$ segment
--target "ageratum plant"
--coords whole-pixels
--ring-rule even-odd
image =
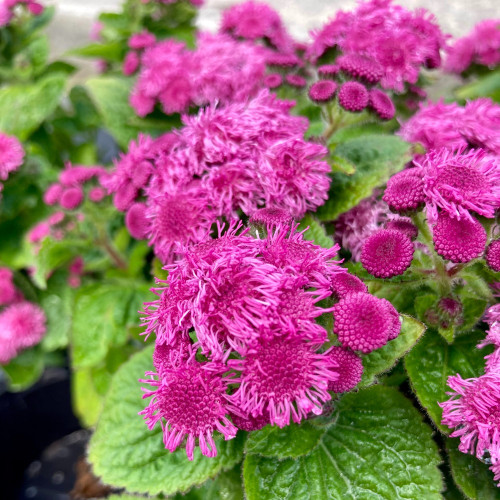
[[[293,39],[275,9],[254,0],[231,6],[222,13],[218,33],[196,31],[194,21],[200,1],[127,0],[119,12],[101,14],[86,46],[70,53],[95,59],[99,73],[68,89],[67,76],[77,68],[63,61],[50,62],[43,28],[53,10],[33,1],[0,3],[1,70],[0,103],[0,365],[10,390],[25,390],[38,380],[46,366],[64,366],[70,371],[73,410],[91,435],[85,457],[95,480],[101,482],[110,498],[267,499],[381,498],[385,499],[500,498],[499,383],[500,205],[500,106],[498,102],[499,25],[495,20],[484,20],[463,38],[452,40],[427,10],[411,11],[388,0],[360,1],[352,11],[338,11],[312,32],[306,44]],[[457,75],[457,90],[441,85],[440,67]],[[432,96],[443,94],[432,103],[426,96],[433,81]]]

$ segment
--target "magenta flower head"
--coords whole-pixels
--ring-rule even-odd
[[[338,100],[341,107],[350,112],[359,112],[365,109],[369,102],[369,95],[365,86],[358,82],[351,81],[343,84],[340,88],[338,95]]]
[[[424,175],[424,192],[427,198],[428,213],[431,220],[436,220],[438,208],[447,212],[453,217],[473,219],[470,210],[489,218],[494,217],[495,212],[500,206],[500,163],[497,158],[490,156],[482,150],[472,150],[468,151],[460,150],[454,152],[446,149],[428,152],[421,162]]]
[[[369,92],[369,107],[383,120],[391,120],[395,115],[396,110],[393,102],[389,96],[381,90],[377,89],[371,89]]]
[[[140,50],[145,49],[153,45],[156,41],[155,35],[151,33],[146,30],[142,31],[133,35],[129,38],[128,45],[131,49],[136,50]]]
[[[487,98],[481,98],[467,102],[463,112],[462,119],[456,125],[459,132],[470,147],[481,148],[487,150],[496,156],[500,155],[500,138],[498,132],[500,125],[500,105]]]
[[[363,372],[362,359],[349,349],[337,346],[333,346],[329,352],[330,355],[337,365],[336,371],[338,372],[339,376],[337,380],[329,383],[328,389],[336,393],[342,393],[352,391],[361,380]]]
[[[22,350],[31,347],[39,342],[46,332],[46,319],[45,314],[39,306],[29,302],[19,302],[9,306],[0,313],[0,345],[4,345],[9,349],[0,354],[0,363],[7,363],[11,358],[15,356]],[[14,355],[8,356],[9,352]]]
[[[400,231],[388,229],[381,229],[368,238],[363,246],[361,254],[361,262],[364,268],[372,275],[379,278],[388,278],[403,274],[410,267],[414,252],[414,246],[409,236]]]
[[[500,272],[500,238],[491,242],[488,247],[486,253],[486,261],[488,265],[492,270],[496,272]]]
[[[15,301],[18,296],[13,280],[13,272],[9,269],[4,267],[0,267],[0,306],[4,306],[9,304]]]
[[[123,68],[122,70],[124,75],[129,76],[135,73],[139,67],[140,63],[140,58],[139,54],[135,51],[129,51],[126,56],[123,63]]]
[[[459,219],[452,218],[447,212],[441,212],[438,216],[437,221],[433,228],[433,239],[436,251],[442,257],[455,263],[466,263],[482,255],[485,249],[487,238],[487,233],[483,226],[475,219],[471,217]]]
[[[277,88],[281,86],[283,82],[283,79],[281,75],[277,73],[271,73],[273,74],[268,74],[264,79],[264,84],[267,88],[272,89],[273,89]]]
[[[249,432],[262,429],[265,426],[270,423],[269,414],[265,411],[263,414],[256,417],[251,416],[253,415],[248,415],[244,417],[236,414],[232,414],[231,417],[232,421],[237,428],[241,430]]]
[[[83,190],[79,187],[70,187],[63,191],[59,202],[62,208],[69,210],[73,210],[80,206],[83,201],[84,195]]]
[[[213,433],[218,430],[226,440],[234,438],[238,429],[232,424],[228,418],[231,407],[226,393],[227,387],[224,379],[217,372],[220,368],[209,363],[203,364],[191,360],[170,369],[164,369],[157,379],[150,371],[151,378],[140,381],[153,387],[145,390],[144,398],[152,397],[149,405],[140,413],[147,422],[148,428],[152,429],[159,421],[163,431],[163,441],[166,449],[173,453],[185,440],[186,452],[189,461],[194,459],[194,449],[197,442],[203,455],[213,457],[217,455],[216,443],[213,439]]]
[[[311,100],[317,103],[321,103],[328,102],[332,100],[335,94],[337,88],[337,84],[330,80],[323,80],[314,83],[309,89],[308,94]]]
[[[325,65],[319,66],[317,69],[319,77],[324,78],[332,79],[336,77],[340,71],[340,67],[338,65],[334,64],[327,64]]]
[[[136,239],[145,239],[149,231],[149,222],[146,216],[146,212],[147,208],[145,204],[141,203],[134,203],[127,212],[125,219],[125,223],[128,230],[131,235]]]
[[[103,200],[106,196],[106,190],[99,186],[97,186],[90,189],[88,195],[89,200],[95,203],[97,203]]]
[[[334,324],[334,331],[343,347],[367,353],[384,346],[390,340],[398,336],[401,328],[398,315],[391,303],[384,299],[378,298],[366,293],[358,292],[346,296],[333,306]]]
[[[393,230],[400,231],[408,236],[412,240],[416,239],[418,235],[418,230],[416,226],[411,222],[411,219],[402,217],[398,217],[387,221],[384,227],[389,230]]]
[[[424,193],[423,172],[421,168],[410,168],[402,171],[396,174],[389,179],[382,199],[387,203],[392,210],[399,213],[404,213],[413,212],[419,209],[424,203],[426,199]]]
[[[16,137],[6,135],[0,132],[0,180],[6,180],[10,172],[17,170],[22,165],[25,153],[21,144]]]
[[[383,69],[377,62],[372,59],[356,54],[347,54],[339,57],[336,61],[342,71],[355,78],[358,78],[372,84],[379,82],[383,75]]]
[[[63,190],[63,186],[57,183],[49,186],[45,192],[43,196],[44,203],[47,205],[54,205],[58,203],[61,197]]]
[[[249,222],[251,225],[267,227],[272,227],[285,226],[290,225],[293,221],[293,217],[287,210],[278,208],[265,208],[257,210],[250,218]]]
[[[332,276],[331,281],[331,286],[334,298],[341,299],[352,293],[368,293],[368,289],[366,285],[356,276],[346,272],[336,273]]]
[[[304,88],[307,84],[307,80],[303,77],[299,75],[295,74],[290,74],[286,76],[286,82],[291,86],[297,88]]]
[[[460,437],[459,451],[472,454],[481,459],[488,454],[494,464],[498,463],[500,456],[500,373],[491,372],[477,378],[463,379],[459,374],[449,377],[447,383],[451,390],[448,394],[450,399],[439,404],[443,410],[442,424],[447,426],[454,430],[450,437]]]
[[[338,379],[337,364],[327,353],[317,353],[312,345],[297,338],[287,338],[279,335],[250,345],[241,360],[229,360],[228,365],[239,373],[232,381],[241,385],[231,397],[232,403],[243,411],[258,416],[267,411],[272,424],[282,427],[290,424],[290,419],[297,423],[304,419],[311,412],[317,415],[322,413],[322,404],[330,399],[328,391],[328,383]]]

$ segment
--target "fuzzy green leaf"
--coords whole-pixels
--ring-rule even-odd
[[[476,331],[462,337],[457,338],[454,343],[450,345],[436,332],[431,330],[424,337],[405,358],[405,366],[413,388],[421,404],[426,410],[436,426],[444,433],[448,433],[449,429],[441,424],[442,411],[438,404],[448,399],[446,393],[448,389],[446,383],[449,376],[459,373],[464,378],[476,377],[484,373],[484,357],[488,349],[479,350],[475,347],[483,337],[485,333]]]
[[[146,493],[152,495],[160,493],[168,495],[189,490],[192,486],[201,484],[221,471],[233,468],[242,458],[244,442],[244,434],[240,432],[234,440],[225,441],[221,439],[217,440],[218,455],[214,458],[208,458],[201,455],[199,449],[195,450],[193,462],[188,460],[184,449],[171,453],[164,449],[160,425],[150,432],[139,413],[147,404],[142,398],[138,379],[143,378],[145,371],[152,370],[152,358],[153,346],[149,346],[121,366],[114,376],[95,432],[91,439],[89,450],[89,459],[96,475],[101,477],[104,483],[135,493]]]
[[[0,89],[0,130],[8,134],[16,135],[22,140],[26,140],[31,133],[55,110],[61,98],[66,82],[66,76],[59,74],[50,74],[33,84],[11,85]]]
[[[455,482],[463,493],[469,498],[473,500],[500,500],[500,491],[493,479],[493,473],[489,470],[488,466],[472,455],[463,453],[458,450],[459,438],[454,439],[448,438],[446,441],[446,448],[448,452],[452,475]]]
[[[363,358],[363,365],[364,369],[362,379],[358,387],[363,387],[374,383],[377,375],[381,374],[390,370],[397,362],[402,357],[415,346],[422,336],[426,329],[425,325],[410,316],[402,315],[403,321],[400,335],[395,339],[389,342],[383,347],[374,351]]]
[[[94,366],[103,360],[111,347],[123,345],[127,338],[127,326],[139,323],[138,311],[142,308],[143,302],[149,295],[149,286],[126,281],[124,282],[94,284],[81,288],[75,297],[75,308],[73,320],[73,336],[72,340],[73,354],[73,364],[75,368],[82,368]]]
[[[334,414],[336,420],[326,428],[316,447],[307,455],[294,459],[279,460],[255,454],[247,454],[244,464],[244,484],[247,500],[288,499],[374,499],[410,499],[424,498],[430,500],[441,498],[442,480],[438,467],[440,457],[436,446],[431,437],[431,429],[423,422],[420,414],[406,398],[395,389],[381,386],[375,386],[357,393],[348,394],[341,399]]]
[[[332,220],[356,205],[363,199],[371,195],[374,188],[385,184],[392,175],[401,170],[410,157],[408,144],[396,136],[373,134],[350,139],[338,145],[335,149],[335,156],[343,158],[348,162],[355,166],[356,170],[353,175],[347,175],[343,173],[334,173],[328,201],[318,209],[317,214],[320,220]]]
[[[307,231],[304,234],[304,238],[311,241],[324,248],[330,248],[334,246],[334,242],[332,238],[327,234],[325,229],[323,225],[312,215],[307,213],[300,223],[299,229],[302,230],[308,227]]]
[[[88,427],[95,425],[102,409],[103,403],[103,399],[96,389],[93,378],[91,369],[82,369],[73,371],[72,380],[72,388],[71,393],[74,412],[78,416],[83,426]]]

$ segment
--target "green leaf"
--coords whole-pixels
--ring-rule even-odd
[[[218,455],[214,458],[204,457],[196,448],[193,461],[188,461],[184,449],[171,453],[164,449],[160,425],[150,432],[138,412],[142,410],[147,403],[143,401],[138,380],[144,377],[144,372],[152,369],[152,345],[134,356],[118,370],[113,378],[97,428],[90,441],[89,458],[96,475],[101,477],[104,483],[136,493],[147,493],[154,496],[160,492],[167,495],[185,491],[215,476],[222,470],[232,469],[242,458],[244,441],[244,433],[239,433],[235,439],[227,441],[221,439],[217,440]]]
[[[76,56],[96,58],[103,59],[112,62],[120,62],[124,56],[124,45],[117,41],[113,42],[93,43],[86,46],[70,50],[64,55],[69,56]]]
[[[493,479],[493,473],[489,470],[488,466],[472,455],[463,453],[458,450],[458,446],[460,441],[458,438],[454,439],[448,438],[446,441],[446,448],[448,453],[453,479],[463,493],[469,498],[475,500],[496,500],[500,499],[500,491]]]
[[[73,371],[71,380],[72,384],[72,388],[71,392],[74,410],[81,422],[83,426],[88,427],[95,425],[102,409],[103,403],[103,398],[96,389],[91,369],[82,369]]]
[[[444,433],[448,433],[449,429],[441,424],[442,411],[438,404],[448,399],[446,393],[448,389],[446,383],[449,376],[459,374],[464,378],[476,377],[484,373],[484,357],[488,349],[478,350],[476,346],[484,336],[484,332],[476,331],[462,337],[457,338],[454,343],[450,345],[434,331],[430,330],[424,337],[405,358],[405,366],[413,388],[421,404],[426,410],[436,426]]]
[[[31,133],[55,110],[62,96],[66,82],[66,76],[59,74],[50,74],[33,84],[19,85],[13,85],[0,89],[0,130],[8,134],[16,135],[22,140],[26,140]]]
[[[104,124],[122,147],[127,148],[129,142],[137,137],[139,132],[148,133],[155,135],[165,132],[171,128],[172,124],[166,116],[164,121],[152,122],[138,118],[134,110],[129,104],[129,98],[132,88],[132,80],[119,77],[100,77],[88,79],[87,85],[90,95],[103,118]]]
[[[245,445],[245,453],[257,454],[268,457],[276,457],[280,459],[287,458],[296,458],[309,453],[318,445],[325,431],[323,428],[313,426],[308,421],[300,425],[294,424],[281,428],[269,425],[258,431],[250,433]]]
[[[408,144],[396,136],[372,134],[354,138],[340,144],[335,149],[335,155],[344,159],[355,166],[356,172],[352,175],[347,175],[343,173],[334,173],[328,202],[317,210],[317,214],[320,220],[332,220],[356,205],[363,199],[371,195],[374,188],[385,184],[391,176],[402,169],[404,165],[410,158]]]
[[[364,369],[362,379],[358,387],[363,387],[371,384],[375,382],[376,376],[386,372],[393,368],[399,359],[412,349],[422,336],[426,329],[425,325],[410,316],[402,315],[403,321],[400,335],[395,339],[389,342],[383,347],[374,351],[363,358],[363,365]]]
[[[304,234],[304,238],[311,241],[324,248],[329,248],[333,247],[335,243],[331,237],[327,234],[324,226],[312,215],[308,213],[303,218],[300,223],[299,229],[302,230],[308,227],[307,231]]]
[[[244,463],[244,484],[247,500],[288,499],[391,499],[441,499],[442,478],[438,468],[440,457],[436,446],[431,437],[431,429],[422,422],[422,417],[409,400],[392,387],[374,386],[368,389],[345,395],[340,401],[334,414],[336,420],[326,428],[316,447],[308,454],[297,459],[278,460],[278,457],[269,457],[248,453]]]
[[[74,368],[82,368],[94,366],[105,359],[111,347],[123,345],[127,339],[127,326],[139,323],[139,316],[138,311],[142,308],[144,300],[149,296],[149,286],[126,281],[125,282],[92,284],[79,289],[75,299],[75,308],[73,320],[72,356]]]
[[[332,172],[339,172],[343,173],[347,175],[353,175],[356,170],[356,166],[352,163],[346,159],[342,157],[337,155],[333,155],[328,158],[329,163],[332,167]]]
[[[456,91],[456,95],[459,99],[468,100],[475,99],[481,97],[491,97],[494,101],[500,102],[500,70],[497,70],[486,75],[469,84],[464,86]]]
[[[44,364],[42,352],[37,347],[21,352],[18,356],[2,367],[8,377],[9,390],[14,391],[21,391],[26,389],[36,382],[42,374],[44,368]]]

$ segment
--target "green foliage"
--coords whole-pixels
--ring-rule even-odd
[[[377,376],[390,370],[397,362],[402,357],[413,348],[423,335],[426,329],[425,325],[410,316],[402,315],[403,321],[400,335],[395,339],[389,342],[383,347],[363,357],[363,368],[364,366],[363,376],[359,386],[362,387],[369,385],[375,382]]]
[[[470,100],[482,97],[491,97],[495,102],[500,102],[500,70],[486,73],[486,75],[480,77],[476,80],[462,87],[456,91],[456,96],[462,100]]]
[[[1,367],[7,376],[10,391],[23,391],[37,381],[43,372],[44,364],[43,353],[39,348],[35,347],[22,352],[7,364]]]
[[[242,459],[244,440],[244,436],[241,432],[235,439],[229,441],[217,440],[218,456],[211,459],[202,456],[199,449],[195,449],[194,460],[189,462],[183,449],[170,453],[164,449],[159,424],[153,431],[149,431],[145,423],[138,414],[147,403],[142,400],[138,379],[144,378],[144,372],[152,369],[152,345],[134,356],[119,369],[113,378],[97,428],[91,439],[89,451],[89,459],[96,475],[101,477],[104,483],[135,493],[147,493],[153,495],[161,493],[168,495],[189,490],[192,486],[199,485],[208,479],[214,477],[221,471],[233,468]]]
[[[436,499],[441,498],[442,479],[438,467],[440,459],[436,446],[431,438],[431,431],[422,421],[421,416],[411,403],[395,389],[381,386],[375,386],[356,393],[352,393],[343,397],[336,406],[331,423],[321,429],[323,433],[314,447],[306,454],[295,460],[290,458],[279,460],[279,456],[264,456],[247,452],[244,464],[244,484],[247,500],[259,500],[287,498],[314,499],[399,499],[417,498]],[[271,432],[267,437],[271,444],[262,443],[265,449],[279,451],[279,446],[273,445],[274,437]],[[300,440],[302,436],[291,431],[290,439]]]
[[[111,347],[124,345],[128,337],[128,327],[138,323],[139,319],[137,311],[141,309],[144,301],[149,297],[149,286],[136,281],[117,281],[108,283],[104,282],[81,287],[76,295],[73,322],[72,351],[72,359],[74,368],[83,368],[95,366],[104,360]]]
[[[446,383],[449,376],[459,374],[464,378],[476,377],[484,373],[484,357],[488,349],[478,350],[476,346],[484,336],[484,332],[476,331],[472,332],[465,336],[459,337],[450,346],[437,332],[430,330],[424,337],[410,352],[405,359],[405,365],[412,387],[420,402],[438,428],[444,433],[448,433],[449,429],[441,424],[442,411],[438,404],[448,399],[446,393],[448,389]]]
[[[375,188],[382,185],[395,173],[402,169],[404,165],[409,159],[409,145],[398,137],[394,136],[378,134],[367,134],[347,140],[339,144],[334,150],[335,157],[343,158],[348,162],[356,167],[356,171],[351,176],[339,172],[333,173],[333,177],[328,201],[323,206],[319,208],[317,214],[320,220],[332,220],[356,205],[363,199],[371,195]]]
[[[464,495],[473,500],[496,500],[500,499],[500,490],[493,480],[493,474],[489,469],[487,465],[476,458],[475,456],[463,453],[458,450],[459,439],[454,439],[448,438],[446,441],[446,449],[448,453],[452,475],[454,480]]]
[[[313,241],[316,244],[324,248],[330,248],[334,246],[334,242],[331,236],[327,234],[324,226],[312,215],[307,213],[300,223],[299,230],[303,230],[306,228],[308,228],[303,237],[307,240]]]
[[[46,119],[54,112],[61,99],[66,83],[66,76],[62,74],[51,74],[34,83],[8,86],[0,89],[0,130],[6,133],[15,135],[24,140]]]

